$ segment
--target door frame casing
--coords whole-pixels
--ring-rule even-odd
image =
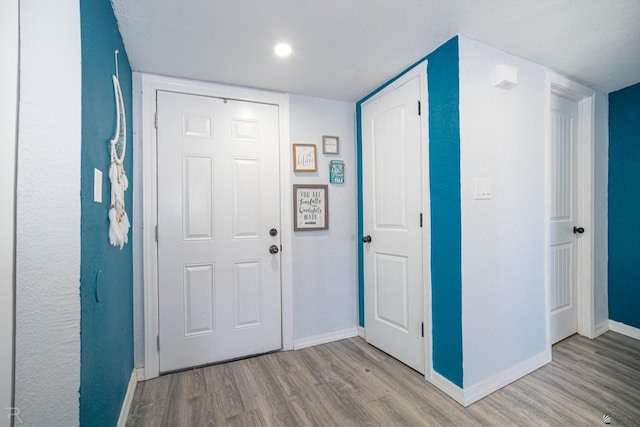
[[[291,155],[289,147],[289,95],[282,93],[141,73],[134,73],[133,86],[134,152],[133,227],[132,231],[134,276],[134,341],[143,339],[144,356],[138,354],[137,367],[143,366],[142,380],[159,376],[159,352],[158,347],[159,325],[158,294],[158,248],[156,239],[157,211],[157,135],[155,126],[157,90],[269,104],[278,106],[279,148],[279,176],[281,244],[284,249],[281,253],[281,333],[283,350],[293,349],[293,318],[292,253],[286,249],[292,247],[292,221],[290,185],[291,181]],[[134,343],[136,350],[140,343]]]
[[[365,100],[360,103],[360,112],[363,106],[398,88],[414,77],[419,76],[420,82],[420,95],[419,99],[421,103],[420,126],[422,173],[421,171],[423,225],[422,230],[422,288],[423,296],[424,348],[424,376],[427,381],[433,382],[432,360],[431,297],[431,231],[429,177],[429,131],[427,71],[428,60],[424,60],[408,70]],[[362,336],[366,339],[366,326],[365,322]],[[366,286],[363,272],[363,291]],[[361,219],[364,228],[364,212]],[[360,198],[364,198],[362,191]],[[364,264],[364,251],[362,255]],[[360,153],[360,161],[362,156]]]
[[[594,176],[594,155],[595,91],[555,73],[548,73],[546,87],[546,136],[545,231],[545,266],[546,320],[547,346],[551,347],[550,315],[551,299],[550,260],[550,223],[551,163],[551,96],[558,95],[576,102],[578,109],[575,167],[574,178],[580,185],[576,187],[574,199],[576,211],[576,222],[587,231],[576,240],[576,294],[578,333],[589,338],[595,338],[594,269]]]

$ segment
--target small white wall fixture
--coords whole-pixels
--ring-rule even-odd
[[[546,188],[549,195],[551,181],[549,175],[551,170],[550,161],[550,98],[552,94],[566,98],[576,102],[578,107],[576,173],[576,181],[580,183],[576,193],[577,214],[576,222],[585,228],[585,232],[581,238],[577,240],[576,247],[577,266],[576,271],[577,289],[578,333],[589,338],[596,337],[594,294],[594,151],[594,113],[595,91],[572,81],[563,76],[549,72],[547,80],[547,139],[546,143],[547,181]],[[547,316],[549,316],[550,299],[549,293],[550,287],[549,266],[546,265]],[[547,196],[546,217],[546,229],[548,234],[549,226],[549,209]],[[549,236],[547,236],[545,260],[549,260]],[[550,337],[549,322],[547,322],[547,335],[548,345],[551,346]]]
[[[157,261],[158,257],[156,235],[157,213],[156,114],[156,94],[159,90],[271,104],[279,106],[280,154],[281,240],[284,249],[281,254],[282,324],[282,349],[293,350],[292,267],[292,255],[291,251],[292,239],[291,185],[291,157],[289,141],[289,98],[287,94],[139,73],[134,73],[134,149],[138,154],[134,160],[134,188],[133,199],[134,209],[133,246],[134,268],[134,329],[137,333],[133,340],[144,340],[143,355],[135,351],[143,360],[136,360],[136,367],[144,366],[144,380],[159,376],[159,354],[157,342],[159,329]],[[138,341],[135,346],[138,351]]]
[[[499,64],[495,66],[494,73],[493,86],[504,89],[509,90],[517,86],[518,82],[518,71],[516,67],[510,65],[504,64]]]

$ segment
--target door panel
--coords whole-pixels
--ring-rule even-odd
[[[372,154],[375,166],[371,172],[373,180],[372,186],[375,209],[374,225],[376,230],[389,229],[406,229],[406,196],[405,177],[402,171],[406,171],[405,155],[406,151],[405,144],[401,143],[406,139],[404,134],[406,124],[405,117],[407,106],[403,104],[379,113],[372,122]],[[394,144],[395,140],[400,143]]]
[[[281,345],[280,272],[280,254],[269,254],[269,245],[280,244],[279,237],[268,235],[271,228],[279,228],[280,221],[278,133],[278,107],[270,105],[159,91],[158,96],[158,221],[159,232],[158,251],[160,371],[165,372],[280,349]]]
[[[185,155],[183,159],[183,175],[182,179],[183,185],[183,240],[212,240],[215,227],[212,199],[213,191],[213,157],[209,156],[203,156]]]
[[[551,101],[551,162],[550,241],[550,328],[552,344],[577,332],[576,275],[575,238],[573,230],[575,223],[575,175],[574,168],[576,139],[577,103],[553,94]]]
[[[422,167],[421,120],[418,114],[418,102],[421,98],[422,81],[418,73],[414,72],[403,81],[364,104],[362,110],[363,195],[364,235],[371,235],[371,242],[364,245],[365,328],[367,341],[420,372],[424,372],[424,341],[422,337],[423,307],[423,294],[422,231],[420,220],[422,205]]]
[[[407,267],[408,261],[407,257],[382,254],[375,254],[375,261],[376,259],[374,284],[375,292],[375,316],[376,320],[397,328],[406,333],[408,332],[408,316],[409,318],[407,296],[408,292]]]
[[[185,336],[191,336],[199,334],[214,332],[214,321],[215,317],[214,298],[214,264],[206,264],[204,265],[194,265],[184,266],[184,309],[185,317],[184,321],[185,329]]]
[[[232,184],[233,216],[233,238],[258,238],[260,233],[260,208],[259,181],[260,177],[259,170],[259,159],[241,159],[235,158],[233,162]]]

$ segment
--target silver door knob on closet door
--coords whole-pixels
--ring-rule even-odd
[[[278,246],[274,245],[271,245],[269,248],[269,252],[272,254],[276,254],[280,251],[279,250]]]

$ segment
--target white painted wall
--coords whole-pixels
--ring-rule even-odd
[[[21,426],[73,426],[79,423],[80,349],[80,306],[79,289],[80,267],[80,162],[81,140],[81,57],[79,0],[64,0],[50,2],[22,0],[20,4],[20,103],[17,188],[16,287],[16,347],[15,406],[20,409]]]
[[[462,292],[464,389],[473,386],[546,351],[545,264],[545,121],[546,71],[543,67],[507,54],[482,43],[459,37],[460,73],[461,193],[462,227]],[[508,64],[518,68],[518,86],[509,91],[492,87],[493,70],[496,64]],[[489,200],[474,200],[474,177],[491,178],[493,185],[493,198]]]
[[[328,184],[329,188],[329,231],[315,231],[295,232],[293,240],[293,284],[294,340],[298,340],[356,327],[358,322],[357,233],[357,192],[355,126],[355,104],[309,97],[290,95],[290,138],[292,143],[313,143],[317,145],[318,160],[318,173],[293,173],[292,184]],[[335,159],[345,160],[345,184],[329,184],[328,162]],[[322,155],[322,135],[335,135],[340,137],[340,155]]]
[[[608,203],[608,147],[609,143],[608,114],[608,95],[597,91],[595,95],[594,124],[594,215],[594,322],[596,335],[606,332],[608,328]]]
[[[13,369],[14,261],[15,188],[15,169],[17,126],[18,62],[18,18],[18,0],[7,0],[0,3],[0,58],[2,58],[2,77],[0,81],[0,148],[0,200],[4,200],[3,207],[0,211],[0,427],[6,427],[10,425],[7,408],[12,408]]]

